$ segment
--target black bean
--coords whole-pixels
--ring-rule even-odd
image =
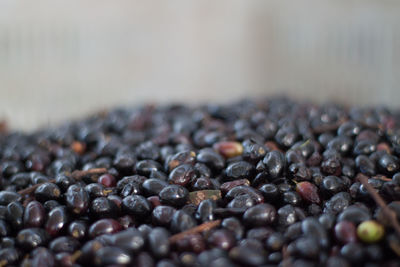
[[[261,204],[259,204],[250,208],[244,213],[243,218],[245,223],[249,225],[256,226],[261,226],[274,223],[277,218],[276,210],[272,205],[265,203]]]

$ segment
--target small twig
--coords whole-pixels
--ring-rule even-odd
[[[220,225],[221,221],[222,220],[214,220],[216,221],[212,221],[206,222],[200,225],[185,231],[174,235],[169,238],[170,243],[174,243],[184,238],[189,235],[203,232],[207,231]]]
[[[395,212],[389,208],[385,202],[382,198],[377,192],[368,182],[368,177],[363,174],[359,173],[356,178],[360,181],[367,190],[376,203],[378,205],[381,207],[384,214],[388,218],[391,225],[394,229],[399,237],[400,237],[400,225],[398,221],[397,220],[397,216]]]
[[[373,176],[372,178],[383,181],[388,182],[388,181],[392,181],[392,179],[385,177],[387,176],[379,175],[375,175],[377,176]]]
[[[107,169],[105,168],[92,168],[94,169],[84,170],[77,170],[73,171],[71,175],[74,179],[78,180],[87,175],[100,174],[106,173],[107,171]]]
[[[70,258],[72,263],[76,263],[74,262],[82,255],[82,251],[80,250],[78,250],[74,252],[71,256],[71,258]]]
[[[106,173],[108,169],[104,168],[94,168],[92,169],[86,170],[80,171],[82,170],[77,170],[73,171],[71,175],[74,179],[79,180],[83,177],[87,175],[100,174]],[[54,179],[49,180],[49,181],[33,185],[27,188],[21,190],[16,193],[20,194],[22,196],[29,194],[30,194],[35,191],[38,187],[45,183],[55,183],[55,179]]]
[[[21,190],[16,193],[20,194],[22,196],[29,194],[30,194],[34,191],[40,186],[45,183],[55,183],[55,179],[52,179],[46,182],[36,184],[29,187]]]
[[[290,258],[289,252],[287,250],[287,245],[284,245],[282,248],[282,266],[285,267],[290,267],[292,266],[289,256]]]

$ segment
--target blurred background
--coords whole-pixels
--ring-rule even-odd
[[[386,105],[398,108],[400,96],[400,1],[283,1],[249,0],[189,1],[185,0],[149,1],[24,1],[1,0],[0,5],[0,119],[6,119],[12,129],[30,130],[59,123],[64,120],[78,118],[105,108],[149,102],[225,102],[244,97],[284,94],[300,99],[307,99],[318,102],[335,101],[345,104],[368,105]]]

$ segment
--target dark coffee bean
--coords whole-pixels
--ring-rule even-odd
[[[120,217],[119,216],[118,221],[121,225],[123,229],[128,229],[130,227],[135,225],[136,223],[135,218],[134,220],[133,216],[129,215],[125,215]]]
[[[119,265],[126,265],[131,264],[132,260],[131,256],[127,252],[120,248],[116,247],[103,247],[96,251],[94,257],[94,263],[98,266]]]
[[[343,246],[340,251],[340,255],[347,259],[349,261],[353,263],[359,263],[363,261],[364,256],[365,256],[363,247],[358,243],[356,243],[352,242],[354,243],[349,243]]]
[[[40,185],[35,191],[35,197],[38,201],[43,202],[53,199],[56,200],[60,197],[61,193],[61,192],[57,185],[52,183],[47,183]]]
[[[195,179],[196,175],[196,173],[193,166],[188,164],[184,164],[175,168],[170,174],[168,180],[170,183],[179,185],[184,186]]]
[[[397,172],[400,168],[399,160],[397,157],[387,154],[386,154],[381,157],[380,158],[378,162],[378,167],[382,172],[386,174],[391,175]]]
[[[367,156],[363,155],[360,155],[356,157],[355,161],[357,169],[364,174],[368,176],[371,176],[375,174],[376,172],[376,170],[375,163],[370,160]]]
[[[258,191],[258,190],[248,186],[237,186],[228,191],[225,197],[229,200],[231,200],[237,196],[246,194],[250,196],[256,203],[260,203],[264,202],[264,198],[260,191]]]
[[[292,163],[294,164],[290,164],[288,171],[289,176],[294,180],[297,181],[301,181],[310,180],[311,178],[311,172],[307,167],[305,164],[301,163]]]
[[[103,197],[99,197],[94,199],[91,203],[90,208],[90,214],[93,218],[97,219],[102,218],[112,218],[116,217],[119,211],[118,206],[111,200],[107,198]]]
[[[297,192],[293,191],[287,191],[289,192],[284,192],[282,196],[282,199],[285,204],[288,204],[296,206],[300,204],[301,202],[301,198],[299,194]]]
[[[188,151],[183,151],[175,154],[170,157],[166,165],[166,170],[167,168],[170,172],[171,171],[178,166],[183,164],[187,164],[194,165],[196,161],[196,154],[194,151],[186,150]]]
[[[76,182],[75,179],[70,176],[68,176],[64,174],[59,174],[56,178],[55,184],[59,187],[62,192],[65,192],[68,188],[68,187]]]
[[[355,146],[354,149],[353,153],[357,155],[363,154],[364,155],[368,155],[376,151],[376,144],[374,141],[370,140],[360,140],[362,141],[358,141]]]
[[[139,226],[138,229],[142,234],[145,238],[147,238],[152,229],[153,228],[149,225],[147,224],[143,224]]]
[[[341,173],[341,164],[338,158],[336,157],[330,157],[322,161],[321,165],[321,169],[325,174],[330,175],[340,175]]]
[[[320,250],[318,242],[319,241],[314,238],[308,237],[301,237],[290,243],[287,248],[288,252],[292,255],[297,255],[304,258],[311,259],[316,259],[319,255]]]
[[[103,185],[99,183],[91,183],[85,186],[85,190],[89,193],[89,195],[91,198],[102,197],[106,196],[105,189]]]
[[[142,233],[142,232],[137,229],[131,227],[131,228],[125,230],[117,233],[112,236],[112,244],[121,248],[129,252],[136,253],[142,249],[144,247],[145,243],[145,239]],[[149,232],[151,232],[151,229],[149,229]]]
[[[284,244],[285,240],[282,234],[278,232],[274,232],[276,233],[273,233],[268,237],[266,241],[266,245],[267,249],[274,251],[280,251],[282,247]]]
[[[232,248],[229,252],[229,257],[233,260],[239,264],[247,266],[259,266],[265,264],[267,260],[267,255],[265,251],[263,250],[257,250],[250,246],[241,245],[243,246],[239,246]]]
[[[86,236],[88,229],[87,223],[85,221],[81,220],[78,220],[71,222],[68,227],[68,231],[69,235],[78,240],[82,239]]]
[[[292,126],[285,126],[287,127],[280,128],[277,132],[275,136],[275,139],[278,144],[285,147],[290,147],[298,140],[299,136],[298,132],[296,128]]]
[[[136,151],[136,155],[137,154],[139,158],[144,159],[149,159],[156,160],[158,159],[160,155],[160,151],[158,146],[152,142],[150,141],[142,143],[137,147]]]
[[[13,228],[16,230],[20,229],[23,227],[23,223],[24,207],[18,202],[12,202],[7,205],[6,219],[11,226]]]
[[[146,179],[147,181],[147,178],[143,176],[138,175],[135,175],[131,176],[126,176],[122,178],[122,179],[117,182],[117,186],[118,190],[122,190],[126,185],[130,184],[134,184],[137,186],[141,186]]]
[[[161,165],[161,164],[156,161],[148,159],[149,160],[142,160],[137,162],[135,166],[135,168],[136,172],[140,175],[148,176],[150,175],[152,171],[162,171],[163,169]]]
[[[229,230],[234,233],[235,238],[238,240],[242,238],[244,234],[244,229],[241,223],[237,218],[233,217],[229,217],[229,218],[224,219],[221,224],[221,226]]]
[[[0,219],[0,237],[5,237],[11,234],[10,228],[6,222],[4,220]]]
[[[328,149],[332,149],[337,151],[341,154],[344,155],[348,154],[351,150],[353,146],[353,142],[352,139],[346,136],[338,136],[329,141],[330,142],[326,145]]]
[[[192,190],[197,191],[211,189],[215,188],[214,187],[210,178],[205,177],[201,177],[197,179],[196,180],[192,187]]]
[[[285,155],[286,163],[288,165],[290,165],[295,164],[295,165],[299,164],[300,165],[305,163],[306,161],[305,157],[298,151],[294,149],[291,149],[287,151]]]
[[[146,216],[151,213],[151,206],[147,199],[142,196],[138,195],[132,195],[125,197],[122,201],[122,206],[121,206],[123,211],[131,215],[138,216]]]
[[[179,210],[174,213],[171,223],[171,228],[172,232],[176,233],[185,231],[196,226],[197,224],[194,218],[184,211]]]
[[[269,204],[263,203],[264,204],[259,204],[250,208],[244,213],[243,218],[244,222],[249,225],[256,226],[262,226],[268,224],[272,224],[277,218],[276,210],[273,206]]]
[[[321,184],[321,189],[328,195],[332,195],[341,191],[345,186],[341,179],[339,177],[335,176],[326,176],[323,180]]]
[[[168,183],[159,179],[151,178],[152,179],[147,179],[142,185],[143,191],[145,194],[149,196],[158,195],[162,189],[169,185],[168,184]]]
[[[68,189],[66,193],[66,203],[68,208],[75,214],[82,214],[86,212],[89,206],[89,195],[85,189],[81,186],[76,184],[72,184]]]
[[[14,248],[4,248],[0,250],[0,261],[6,263],[4,264],[9,265],[16,264],[21,257],[22,255],[20,254],[22,254],[18,249]]]
[[[246,236],[247,239],[253,239],[258,240],[263,242],[264,241],[273,233],[273,230],[271,228],[265,227],[257,227],[248,230]]]
[[[17,244],[23,249],[29,251],[37,247],[41,246],[46,245],[49,240],[49,236],[46,231],[40,228],[27,228],[18,232],[16,239],[17,240]]]
[[[204,239],[202,235],[198,234],[190,234],[177,241],[176,246],[179,252],[180,251],[188,251],[192,252],[199,253],[203,252],[206,248],[206,244]]]
[[[358,241],[357,240],[356,228],[355,225],[351,222],[347,221],[343,220],[345,221],[341,221],[336,224],[334,229],[335,237],[340,243],[345,244]]]
[[[355,206],[350,206],[344,210],[340,213],[338,217],[338,221],[349,221],[355,223],[353,224],[358,224],[364,221],[370,220],[372,218],[371,217],[370,213],[366,210],[362,208]]]
[[[186,202],[188,198],[189,194],[188,190],[185,188],[181,186],[177,185],[169,185],[161,190],[159,194],[160,200],[162,204],[171,205],[177,207],[183,206]]]
[[[338,135],[342,135],[351,137],[356,136],[360,133],[361,129],[361,128],[356,122],[352,121],[348,121],[344,123],[338,128],[337,134],[338,132]]]
[[[289,204],[288,204],[278,209],[277,214],[278,212],[278,219],[279,225],[281,225],[285,226],[290,225],[296,222],[297,221],[297,217],[296,212],[293,206]]]
[[[25,209],[23,220],[25,228],[26,227],[39,227],[44,223],[46,214],[45,215],[45,210],[41,203],[37,201],[32,201],[30,202],[29,202]]]
[[[119,222],[113,219],[100,219],[91,225],[88,232],[90,237],[93,238],[100,235],[114,233],[119,231],[123,228],[122,227],[119,223]]]
[[[277,151],[270,151],[272,152],[268,152],[263,160],[263,162],[266,167],[267,172],[269,176],[273,179],[279,178],[282,174],[285,167],[285,158],[283,154],[281,152]]]
[[[30,177],[31,179],[30,173],[17,173],[13,175],[10,180],[10,183],[14,185],[18,188],[24,188],[28,186],[30,182]]]
[[[118,153],[113,162],[113,166],[119,171],[125,174],[128,174],[130,171],[131,173],[136,162],[136,159],[133,153],[126,152],[125,152]]]
[[[264,197],[266,202],[273,203],[274,203],[277,201],[278,201],[280,193],[276,185],[272,184],[263,184],[259,189],[261,193],[262,193]]]
[[[55,258],[53,254],[46,248],[42,247],[39,247],[32,251],[32,255],[34,255],[32,259],[32,265],[35,266],[48,266],[50,267],[55,266]]]
[[[244,151],[243,149],[242,157],[247,161],[255,163],[256,162],[260,160],[265,156],[267,152],[266,148],[262,145],[256,143],[249,140],[247,140],[243,142]]]
[[[207,240],[208,244],[212,247],[217,247],[225,250],[229,250],[235,245],[236,241],[236,240],[232,232],[226,229],[220,229],[215,231],[209,236]]]
[[[250,181],[247,179],[239,179],[237,180],[231,181],[223,183],[220,187],[221,192],[225,194],[231,190],[233,188],[237,186],[242,186],[240,185],[248,186],[250,185]]]
[[[246,209],[251,207],[255,205],[256,204],[253,198],[246,194],[242,195],[239,195],[229,202],[227,206],[229,208],[235,208]]]
[[[203,200],[199,205],[196,211],[195,217],[202,222],[211,221],[215,219],[214,216],[213,211],[216,207],[216,202],[210,199],[205,199],[207,200]]]
[[[63,230],[64,230],[69,221],[69,216],[65,207],[63,206],[58,206],[53,209],[49,212],[47,222],[46,220],[45,228],[48,233],[53,236],[57,235]]]
[[[206,148],[200,150],[196,158],[198,162],[203,163],[209,167],[213,171],[217,172],[223,169],[225,165],[225,161],[223,157],[212,149],[210,148]]]
[[[366,254],[370,260],[377,262],[382,260],[384,256],[384,251],[383,251],[381,246],[377,245],[373,244],[375,245],[368,245],[365,250]]]
[[[169,226],[169,225],[176,210],[175,208],[168,206],[164,206],[160,205],[162,206],[158,206],[152,210],[152,220],[155,225],[165,226]]]
[[[156,267],[176,267],[178,266],[171,261],[172,260],[162,259],[164,260],[160,260],[157,264]],[[185,266],[185,265],[183,262],[182,264]],[[193,263],[192,266],[194,265]]]
[[[344,192],[341,192],[336,194],[325,203],[324,213],[325,212],[330,212],[335,214],[339,213],[349,206],[351,199],[350,195],[348,193]]]
[[[54,253],[67,252],[72,253],[77,250],[77,249],[80,245],[79,241],[71,237],[63,236],[52,240],[49,244],[49,246],[50,250]]]
[[[7,205],[12,202],[17,201],[21,201],[22,197],[17,193],[9,191],[0,191],[0,205]]]
[[[254,174],[255,170],[254,166],[249,163],[245,161],[239,161],[229,165],[226,169],[226,176],[228,180],[247,179],[252,178]]]
[[[307,218],[303,220],[302,221],[302,230],[303,234],[309,237],[313,237],[317,240],[318,240],[319,244],[322,248],[326,248],[329,246],[330,242],[328,234],[325,228],[324,227],[317,219],[313,218]]]
[[[169,234],[167,230],[163,228],[159,227],[153,229],[150,233],[148,238],[151,251],[154,256],[158,258],[162,258],[167,256],[170,250],[170,244],[168,238],[169,238]]]
[[[318,219],[321,225],[322,225],[328,230],[332,229],[335,223],[336,219],[335,215],[329,213],[327,214],[321,214]]]

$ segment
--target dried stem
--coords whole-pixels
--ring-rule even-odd
[[[54,183],[55,181],[55,179],[52,179],[46,182],[33,185],[27,188],[23,189],[19,191],[18,190],[18,194],[20,194],[22,196],[29,194],[30,194],[34,191],[40,186],[45,183]]]
[[[82,251],[80,250],[78,250],[74,252],[71,256],[71,262],[74,263],[75,263],[78,258],[82,255]]]
[[[212,221],[206,222],[200,225],[185,231],[174,235],[169,238],[170,243],[174,243],[184,238],[189,235],[193,234],[200,233],[207,231],[220,225],[221,221],[222,220],[214,220],[216,221]]]
[[[338,121],[332,124],[327,125],[323,125],[315,127],[312,131],[315,134],[321,134],[325,132],[337,130],[345,121],[346,123],[346,119],[339,119]]]
[[[391,225],[394,229],[399,237],[400,237],[400,225],[398,221],[397,220],[397,216],[395,212],[389,208],[385,202],[382,198],[377,192],[368,182],[368,177],[363,174],[359,173],[356,178],[360,181],[367,190],[378,206],[380,206],[385,216],[388,218]]]
[[[292,265],[289,257],[290,257],[289,253],[287,249],[287,245],[284,245],[282,248],[282,266],[285,267],[291,267]]]
[[[105,168],[94,168],[92,169],[86,170],[80,171],[82,170],[77,170],[73,171],[71,175],[74,179],[79,180],[83,177],[87,175],[102,174],[107,172],[107,169]],[[30,187],[18,191],[18,195],[19,194],[22,196],[29,194],[30,194],[35,191],[38,187],[45,183],[55,183],[55,179],[52,179],[46,182],[33,185]]]
[[[107,169],[105,168],[92,168],[94,169],[84,170],[77,170],[73,171],[71,175],[74,179],[79,180],[83,177],[87,175],[102,174],[107,172]]]

